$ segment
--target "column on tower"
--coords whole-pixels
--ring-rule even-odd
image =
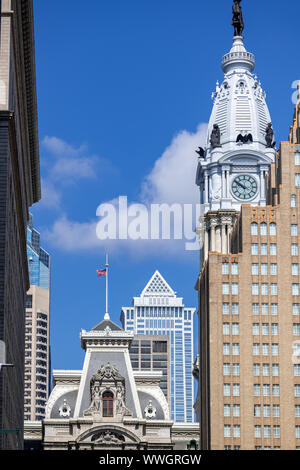
[[[225,170],[226,169],[222,168],[222,199],[226,198],[226,177]]]
[[[225,221],[222,217],[221,223],[222,239],[222,248],[221,250],[223,254],[226,254],[227,252],[227,226]]]
[[[260,184],[261,200],[264,201],[265,201],[266,197],[265,184],[265,172],[263,168],[260,168]]]
[[[207,204],[208,204],[209,187],[207,186],[209,186],[208,181],[208,173],[206,172],[205,171],[204,180],[205,191],[204,200],[205,198],[204,203]]]

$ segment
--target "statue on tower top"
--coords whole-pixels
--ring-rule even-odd
[[[232,24],[234,27],[234,36],[242,36],[243,31],[244,29],[244,25],[242,12],[242,8],[240,4],[242,0],[234,0],[234,4],[232,9],[233,11],[233,17]]]

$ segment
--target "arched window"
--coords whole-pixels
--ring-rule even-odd
[[[114,397],[113,393],[109,392],[104,392],[102,396],[103,412],[103,417],[113,417],[113,407]]]
[[[271,223],[269,229],[270,227],[270,236],[276,236],[277,229],[276,224],[277,223]]]
[[[261,236],[266,236],[267,234],[267,224],[265,223],[261,223],[260,228],[260,232]]]
[[[251,226],[251,235],[258,235],[258,227],[257,223],[252,223]]]

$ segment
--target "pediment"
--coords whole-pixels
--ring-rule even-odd
[[[234,165],[247,165],[247,166],[251,165],[255,166],[260,165],[271,165],[274,161],[268,156],[259,152],[251,151],[246,152],[242,154],[239,150],[234,152],[231,152],[227,154],[220,159],[218,163],[221,165],[227,164]]]

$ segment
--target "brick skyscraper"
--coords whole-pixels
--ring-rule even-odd
[[[255,62],[254,56],[245,49],[242,36],[235,35],[244,28],[240,5],[235,18],[235,34],[231,51],[223,57],[222,66],[225,75],[222,85],[217,84],[204,154],[199,159],[197,177],[203,210],[198,231],[201,243],[201,270],[196,287],[199,293],[199,389],[197,403],[200,420],[201,448],[221,450],[288,449],[300,449],[300,273],[299,268],[300,200],[300,101],[297,105],[288,143],[282,141],[279,151],[275,151],[274,133],[264,93],[259,80],[253,73]]]

